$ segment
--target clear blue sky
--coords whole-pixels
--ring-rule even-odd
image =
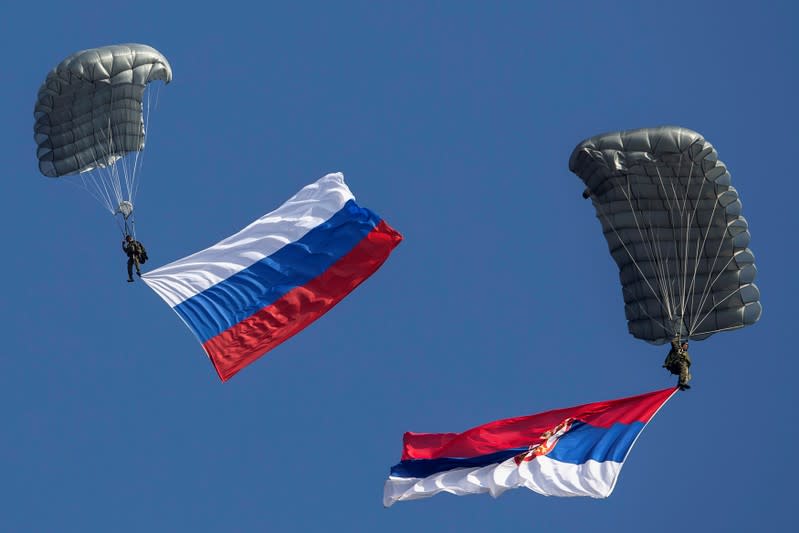
[[[3,178],[0,182],[3,370],[0,374],[0,530],[17,532],[488,531],[772,531],[789,529],[799,470],[796,455],[797,430],[796,245],[797,58],[799,51],[796,2],[293,2],[221,2],[190,8],[167,2],[5,2],[0,10],[4,73],[1,89]],[[441,496],[382,509],[382,485],[390,466],[399,459],[403,431],[456,432],[490,420],[661,389],[675,382],[660,366],[665,352],[628,335],[617,273],[590,204],[581,199],[582,183],[566,167],[575,144],[600,132],[673,123],[697,130],[715,145],[732,174],[750,224],[764,311],[758,325],[692,344],[694,389],[676,396],[643,432],[609,500],[556,499],[517,489],[498,498]],[[152,125],[137,203],[138,229],[155,267],[207,246],[282,203],[298,189],[328,172],[342,171],[360,203],[379,213],[406,237],[384,267],[321,320],[223,384],[187,328],[144,283],[125,284],[125,261],[113,219],[88,194],[38,174],[32,130],[35,93],[50,68],[75,50],[122,42],[149,43],[170,58],[175,81],[162,90]]]

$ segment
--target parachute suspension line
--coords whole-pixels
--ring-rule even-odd
[[[103,182],[114,194],[115,202],[112,201],[112,213],[116,211],[118,206],[124,201],[133,202],[133,187],[136,176],[136,166],[130,168],[125,157],[127,145],[125,141],[126,132],[118,125],[113,124],[109,116],[106,130],[101,130],[102,135],[97,144],[102,151],[100,161],[95,160],[93,172],[97,171],[104,178]],[[111,106],[114,106],[114,95],[112,91]],[[137,156],[139,150],[134,150]]]
[[[631,261],[641,277],[641,278],[646,284],[652,294],[663,308],[667,309],[657,291],[652,286],[649,280],[643,272],[640,266],[622,238],[615,226],[607,215],[599,202],[596,202],[597,209],[611,228],[621,244],[628,257]]]
[[[720,332],[733,330],[740,329],[741,326],[737,325],[736,326],[732,326],[710,330],[706,330],[699,332],[703,335],[708,335]]]
[[[110,158],[107,158],[110,162],[113,157],[113,163],[109,164],[108,168],[113,176],[113,183],[117,192],[117,204],[120,205],[124,201],[134,202],[131,193],[131,182],[135,177],[135,166],[132,170],[128,166],[128,160],[124,157],[127,152],[124,150],[129,146],[125,139],[127,132],[121,129],[119,124],[112,126],[109,118],[109,151]],[[119,149],[114,144],[115,140],[114,133],[116,127],[116,138],[120,138]],[[112,108],[114,94],[112,90]]]
[[[116,151],[114,129],[109,118],[107,131],[103,131],[103,140],[97,144],[101,149],[101,159],[93,161],[93,169],[86,174],[93,174],[94,183],[107,199],[109,210],[112,214],[116,214],[121,204],[130,198],[130,174],[124,158]]]
[[[113,172],[113,165],[107,164],[113,153],[113,137],[109,118],[108,129],[108,133],[103,133],[103,142],[96,143],[102,150],[100,162],[95,158],[92,162],[92,169],[86,173],[92,175],[98,187],[108,199],[108,203],[110,207],[110,212],[115,213],[119,201],[120,193],[119,188],[115,182],[115,176]]]
[[[734,260],[734,256],[731,256],[721,269],[720,267],[718,274],[711,280],[709,275],[705,283],[699,304],[696,311],[696,315],[700,316],[707,303],[708,299],[715,284],[724,272]],[[719,260],[723,241],[721,238],[709,270],[710,272],[714,271]],[[721,302],[716,302],[707,312],[707,313],[692,326],[692,330],[696,330],[712,311],[716,309]],[[732,293],[729,296],[739,291],[741,286]]]
[[[721,303],[737,292],[740,288],[715,304],[703,315],[705,305],[714,285],[735,258],[731,257],[712,279],[709,275],[705,281],[697,306],[695,298],[696,278],[700,262],[704,256],[708,237],[714,220],[719,201],[717,196],[705,228],[702,227],[696,214],[698,208],[699,200],[694,203],[693,218],[696,222],[696,227],[698,231],[696,247],[696,258],[692,280],[689,290],[691,299],[688,325],[689,335],[693,335],[699,327]],[[710,267],[709,272],[715,271],[723,245],[724,239],[720,239]],[[699,193],[697,198],[701,200],[705,185],[709,182],[703,175]],[[692,168],[694,163],[692,159]]]
[[[691,196],[690,192],[695,178],[694,173],[696,163],[690,155],[690,145],[685,152],[681,153],[680,160],[680,169],[682,168],[683,154],[687,152],[691,165],[689,170],[688,179],[685,190],[685,198],[683,202],[683,211],[686,211],[684,220],[685,232],[684,244],[685,248],[681,294],[681,323],[686,325],[689,337],[693,331],[692,325],[699,310],[694,308],[695,302],[696,284],[700,263],[704,254],[704,247],[712,225],[715,204],[706,228],[701,226],[697,213],[707,180],[704,176],[695,176],[701,179],[698,192],[695,196],[695,200],[690,202]],[[694,254],[690,253],[692,243],[690,235],[692,228],[696,230],[696,241],[693,246]],[[693,265],[689,265],[689,258],[693,260]],[[692,208],[690,213],[686,212],[688,207]]]
[[[674,305],[675,299],[673,292],[673,283],[670,283],[671,278],[669,264],[669,258],[665,256],[661,244],[661,238],[655,225],[653,224],[651,211],[642,209],[640,205],[640,198],[638,198],[637,208],[643,213],[649,213],[648,217],[649,225],[648,229],[649,247],[653,252],[654,262],[657,268],[656,275],[659,276],[659,283],[664,300],[669,304],[666,310],[671,320],[673,320]]]
[[[109,199],[104,195],[101,187],[95,183],[96,177],[89,172],[79,174],[75,179],[69,179],[70,177],[66,177],[67,179],[63,179],[64,182],[81,189],[88,193],[108,210],[113,214],[113,208]],[[93,186],[89,187],[86,182],[91,180]]]
[[[704,257],[708,239],[719,203],[717,197],[705,226],[701,224],[697,214],[700,201],[703,196],[705,187],[709,181],[702,175],[696,199],[691,203],[690,191],[695,177],[693,173],[696,163],[689,155],[691,165],[685,190],[685,196],[680,209],[681,213],[681,220],[686,228],[684,239],[680,246],[684,249],[683,260],[681,294],[681,323],[687,326],[689,337],[697,333],[705,333],[697,330],[716,308],[739,290],[738,289],[720,301],[715,303],[708,311],[704,310],[713,287],[734,258],[729,259],[714,278],[708,276],[704,283],[700,297],[696,297],[697,279],[700,263]],[[715,252],[709,271],[714,272],[719,260],[724,241],[720,238],[719,245]],[[695,253],[691,254],[691,242],[690,233],[692,228],[697,229],[697,236],[693,249]],[[683,154],[681,154],[679,168],[682,167]],[[694,261],[689,269],[689,257]]]
[[[732,255],[722,268],[720,268],[718,274],[713,278],[712,282],[706,283],[707,293],[704,293],[696,314],[700,314],[710,294],[710,290],[715,283],[735,258]],[[694,328],[698,327],[710,314],[714,310],[731,296],[740,291],[742,287],[738,287],[735,291],[733,291],[723,299],[715,303],[701,319]],[[724,240],[720,240],[720,244],[710,270],[712,272],[715,267],[717,260],[719,256],[718,253],[721,248],[721,243]]]
[[[689,205],[689,195],[693,179],[693,172],[695,164],[692,158],[689,157],[691,164],[685,190],[685,196],[682,209],[685,216],[685,239],[684,241],[685,251],[683,259],[683,264],[681,294],[681,324],[684,323],[687,301],[687,293],[689,284],[688,279],[690,247],[690,234],[693,221],[696,217],[696,209],[699,203],[698,199],[694,202],[693,209],[689,214],[686,209]],[[697,246],[697,256],[693,258],[696,265],[699,259],[698,250]],[[682,165],[682,152],[680,158],[680,169]],[[695,281],[695,277],[691,278],[691,286]],[[700,192],[697,198],[701,198],[701,187]],[[694,267],[694,275],[696,271],[696,266]]]
[[[691,167],[685,193],[681,195],[673,180],[669,182],[670,187],[666,185],[660,167],[656,164],[654,168],[657,175],[659,186],[663,193],[665,213],[670,223],[674,255],[674,277],[671,268],[671,254],[667,252],[665,243],[650,215],[639,220],[637,212],[648,213],[648,209],[642,209],[640,203],[641,199],[633,194],[627,174],[627,183],[618,187],[626,198],[647,254],[653,265],[653,273],[660,288],[660,296],[659,301],[671,323],[668,327],[652,319],[673,336],[682,332],[685,324],[686,302],[687,296],[690,248],[690,233],[687,229],[684,237],[677,229],[675,222],[690,224],[696,217],[696,204],[692,205],[692,211],[688,213],[689,201],[689,191],[693,177],[693,163]],[[674,177],[679,181],[684,153],[681,153],[677,171]],[[653,294],[658,295],[640,268],[636,265],[641,276],[648,284]],[[698,264],[695,258],[691,280],[695,280]],[[639,303],[639,307],[648,318],[652,318]],[[679,317],[679,325],[674,321]],[[700,249],[697,242],[696,250]],[[646,235],[642,229],[643,224]]]
[[[705,283],[705,286],[703,290],[699,305],[697,309],[697,314],[699,314],[704,306],[705,301],[709,294],[713,284],[715,283],[715,280],[711,282],[709,275]],[[709,272],[713,272],[720,256],[721,249],[723,245],[723,239],[720,239],[716,250],[714,254],[713,260],[710,266]],[[714,213],[715,211],[715,204],[714,206]]]
[[[677,189],[674,185],[673,178],[669,183],[674,197],[673,210],[669,212],[669,219],[672,226],[672,241],[674,244],[674,270],[675,274],[672,280],[675,283],[679,284],[680,262],[680,257],[681,245],[680,247],[681,234],[677,230],[678,224],[682,222],[682,212],[680,208],[680,199]],[[668,197],[668,192],[664,187],[664,192]],[[660,176],[660,169],[656,167],[658,173]],[[675,225],[675,216],[678,223]],[[671,331],[672,335],[677,332]],[[677,290],[679,293],[679,286]]]
[[[652,294],[661,306],[666,309],[664,304],[659,295],[652,286],[648,278],[644,274],[632,253],[624,242],[615,226],[605,211],[601,204],[596,200],[595,203],[597,210],[608,224],[616,236],[641,277],[649,288]]]
[[[647,239],[644,235],[637,214],[637,210],[640,210],[640,201],[633,205],[629,174],[626,174],[626,186],[619,187],[627,200],[637,229],[642,242],[645,246],[648,258],[655,266],[654,272],[656,284],[660,287],[660,298],[657,300],[667,313],[670,319],[673,319],[672,312],[672,306],[667,288],[667,279],[663,271],[661,262],[659,259],[659,251],[655,251],[654,246],[656,239],[651,238]],[[640,267],[633,257],[633,261],[643,279],[644,277],[656,298],[657,294]],[[649,234],[652,235],[651,229]]]
[[[741,291],[742,287],[738,287],[723,298],[714,304],[701,318],[696,325],[697,329],[711,314],[716,308],[734,295]],[[701,334],[708,333],[703,331],[702,331]],[[731,262],[733,258],[731,258],[729,262]],[[720,272],[719,275],[720,276],[722,272]],[[734,327],[740,327],[739,325]]]
[[[683,206],[692,208],[691,212],[686,215],[685,253],[682,291],[681,300],[682,323],[686,323],[685,318],[687,314],[689,325],[692,320],[692,314],[689,307],[689,299],[692,299],[699,265],[702,255],[700,243],[702,231],[697,214],[697,210],[702,197],[705,181],[702,175],[698,192],[691,206],[689,201],[690,191],[694,178],[693,171],[696,163],[688,156],[691,162],[686,189],[686,198]],[[691,230],[694,224],[696,225],[697,239],[694,246],[693,265],[692,271],[689,275],[690,266],[689,262],[691,242]],[[680,168],[682,165],[682,153],[680,159]]]
[[[113,213],[116,207],[113,202],[112,193],[109,189],[107,181],[102,179],[102,174],[100,170],[95,171],[93,170],[82,175],[90,177],[94,186],[106,200],[109,211]]]
[[[128,200],[133,203],[135,203],[135,198],[138,186],[138,182],[137,177],[142,164],[143,164],[143,157],[144,139],[146,134],[145,129],[145,122],[143,112],[140,127],[141,128],[137,128],[136,142],[137,146],[141,146],[143,150],[136,150],[133,157],[132,170],[129,179],[126,180],[126,184],[128,189]],[[142,102],[142,112],[144,107]]]
[[[671,191],[666,187],[660,167],[655,163],[655,169],[663,195],[668,202],[664,202],[665,211],[667,215],[671,231],[671,242],[673,243],[674,275],[672,275],[671,264],[671,252],[664,259],[666,274],[671,281],[669,285],[669,293],[674,305],[674,314],[670,316],[670,326],[667,330],[672,337],[678,336],[682,330],[682,299],[683,287],[680,283],[681,275],[681,235],[676,230],[675,220],[681,222],[684,214],[681,204],[681,198],[672,178],[669,183]],[[678,170],[673,177],[680,178]],[[682,155],[677,166],[681,166]],[[679,326],[676,321],[679,316]]]
[[[640,205],[640,198],[635,197],[636,202],[633,206],[633,195],[629,174],[624,176],[626,177],[626,188],[620,187],[628,202],[637,229],[642,242],[646,247],[648,258],[656,267],[655,276],[665,303],[667,312],[670,312],[671,303],[669,301],[667,292],[664,289],[664,278],[659,257],[659,250],[655,249],[653,245],[655,241],[652,226],[651,216],[649,217],[648,224],[644,227],[649,238],[647,238],[641,228],[642,222],[647,222],[644,218],[640,223],[637,214],[639,212],[644,213]]]
[[[119,193],[119,202],[126,200],[130,201],[130,188],[131,172],[127,164],[127,160],[123,157],[114,155],[118,157],[110,167],[115,175],[115,185]],[[112,153],[116,154],[116,150]],[[124,188],[123,185],[123,179],[124,181]]]
[[[684,298],[683,311],[684,322],[689,332],[691,329],[691,324],[695,321],[696,313],[693,308],[693,303],[695,300],[695,291],[697,282],[698,266],[702,260],[701,239],[701,229],[699,229],[696,240],[692,245],[696,252],[694,259],[693,271],[689,276],[690,282],[686,290],[686,294]]]
[[[697,237],[697,250],[692,281],[689,291],[690,295],[690,303],[688,304],[689,314],[689,333],[695,331],[694,321],[701,312],[710,289],[712,288],[709,277],[705,281],[698,307],[696,307],[696,278],[698,273],[699,265],[705,255],[705,251],[709,234],[715,217],[716,209],[719,204],[718,199],[716,199],[707,222],[707,226],[703,229],[697,217],[696,218],[696,224],[699,234]],[[703,181],[698,194],[694,209],[695,214],[698,207],[699,201],[701,200],[705,185],[709,180],[703,177]],[[717,249],[713,264],[715,266],[721,246]],[[720,240],[720,244],[724,241]]]
[[[128,198],[130,202],[135,204],[135,199],[137,195],[140,184],[139,176],[143,167],[145,155],[146,140],[151,136],[151,94],[152,86],[147,86],[144,90],[144,99],[141,103],[141,118],[142,116],[141,128],[137,130],[137,145],[142,147],[141,150],[136,150],[133,159],[133,167],[130,179],[127,183],[129,197]],[[158,88],[156,83],[156,106],[157,108]]]
[[[135,178],[138,174],[138,172],[143,164],[143,156],[144,140],[146,133],[145,129],[147,122],[144,117],[144,113],[142,113],[142,120],[141,127],[137,132],[137,145],[142,146],[142,150],[137,150],[134,156],[132,176],[132,180],[128,182],[129,198],[130,201],[135,203],[135,197],[138,187],[138,182]],[[147,114],[149,114],[149,91],[145,91],[148,99]],[[142,103],[142,108],[144,107]]]
[[[126,200],[132,202],[131,193],[131,181],[134,177],[132,172],[128,167],[128,163],[123,153],[118,154],[112,143],[110,152],[113,154],[114,162],[109,167],[115,178],[114,182],[118,195],[118,203],[120,204]],[[119,131],[118,126],[117,137],[121,137],[124,133]],[[109,124],[109,130],[113,132],[113,127]],[[122,146],[125,146],[123,138]],[[123,181],[125,186],[122,185]]]
[[[662,241],[650,210],[642,209],[640,196],[635,196],[636,203],[635,207],[628,199],[632,213],[639,211],[643,215],[649,213],[641,219],[645,221],[646,236],[638,232],[642,240],[648,247],[650,258],[654,264],[653,271],[661,291],[661,295],[667,306],[662,306],[669,317],[669,324],[665,324],[661,321],[650,315],[641,303],[636,301],[639,309],[646,317],[657,324],[664,330],[673,335],[674,311],[674,303],[676,301],[674,293],[674,284],[668,281],[672,279],[670,275],[670,262],[669,257],[665,256],[661,245]],[[630,188],[630,197],[634,196]]]
[[[111,195],[108,189],[108,184],[102,179],[102,174],[94,170],[82,172],[78,174],[82,188],[88,192],[103,205],[113,214],[115,209]],[[78,155],[78,160],[82,167],[84,163],[82,156]],[[70,183],[77,184],[70,180],[66,180]],[[90,161],[94,165],[96,161]]]
[[[672,258],[672,254],[668,253],[663,243],[662,237],[658,236],[658,250],[662,250],[661,256],[663,265],[663,271],[666,279],[670,281],[667,288],[670,300],[675,303],[673,314],[669,315],[670,323],[668,328],[663,328],[673,336],[679,333],[679,329],[675,329],[675,317],[678,312],[678,308],[676,304],[679,300],[679,283],[674,282],[679,279],[679,251],[677,243],[678,238],[674,230],[675,211],[680,218],[679,200],[673,182],[670,182],[671,188],[671,192],[674,196],[673,201],[669,190],[664,183],[663,176],[659,167],[655,164],[655,171],[657,175],[660,186],[663,192],[665,212],[668,218],[670,228],[672,237],[668,240],[674,244],[674,253],[673,255],[675,263],[674,270],[675,275],[672,275],[672,270],[671,266]]]
[[[100,202],[104,204],[109,211],[113,213],[114,208],[110,193],[107,189],[106,184],[101,180],[99,176],[92,171],[79,174],[84,188],[93,194]],[[89,183],[91,183],[91,187],[89,187]]]
[[[142,102],[142,127],[139,136],[139,145],[142,146],[142,150],[136,152],[134,164],[134,175],[137,177],[144,163],[145,149],[146,140],[151,136],[150,130],[152,126],[150,113],[151,109],[151,89],[149,85],[144,91],[146,94],[146,108]],[[134,202],[134,199],[137,194],[140,183],[139,179],[135,179],[132,185],[131,202]],[[156,103],[158,94],[156,92]],[[159,89],[156,86],[156,91]]]
[[[690,283],[688,279],[690,251],[690,225],[696,218],[697,203],[692,204],[692,211],[688,213],[689,201],[689,193],[693,177],[693,161],[690,168],[684,194],[681,196],[674,184],[675,179],[679,182],[685,152],[681,152],[676,171],[668,189],[665,182],[659,166],[655,165],[659,185],[665,198],[664,205],[671,229],[674,254],[674,276],[671,276],[670,261],[668,257],[662,258],[665,265],[665,275],[673,281],[669,286],[669,293],[671,298],[675,303],[674,315],[669,317],[673,326],[667,330],[674,336],[680,335],[683,331],[687,307],[688,287],[693,285],[698,267],[698,255],[694,260],[693,270]],[[676,222],[687,227],[684,236],[678,231]],[[675,319],[679,319],[678,326]]]
[[[645,316],[662,327],[666,331],[670,331],[670,327],[660,321],[656,318],[651,316],[647,311],[645,307],[637,299],[633,298],[639,309]],[[623,291],[629,291],[629,289],[623,286]],[[633,293],[633,297],[635,296]]]
[[[119,168],[115,160],[112,164],[110,161],[114,158],[115,150],[115,141],[113,128],[109,117],[108,126],[108,148],[104,158],[107,163],[103,167],[110,178],[109,182],[113,187],[118,205],[124,198],[120,179]]]
[[[659,168],[656,164],[655,169],[657,174],[660,187],[662,189],[665,202],[666,212],[668,219],[671,232],[671,238],[670,240],[673,245],[673,249],[675,261],[675,273],[679,273],[679,258],[678,239],[675,222],[675,211],[679,212],[679,207],[676,190],[672,181],[670,183],[672,192],[674,193],[674,201],[669,193]],[[676,277],[671,276],[670,263],[669,256],[665,260],[665,266],[666,274],[671,281],[669,288],[671,297],[675,299],[674,290],[675,290],[674,281]],[[673,336],[675,332],[671,328],[673,328],[673,322],[670,328],[664,328],[667,331]]]
[[[139,187],[138,175],[144,163],[144,150],[134,150],[130,162],[119,150],[119,138],[126,134],[109,119],[106,127],[98,131],[97,136],[99,149],[93,160],[84,162],[92,169],[79,174],[75,184],[87,191],[112,214],[117,214],[122,203],[127,201],[133,204]],[[137,145],[143,147],[145,137],[149,130],[150,122],[151,101],[150,88],[145,88],[146,106],[142,101],[142,119],[141,128],[137,132]]]

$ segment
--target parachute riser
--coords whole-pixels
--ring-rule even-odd
[[[135,220],[133,214],[133,204],[128,201],[122,201],[114,214],[117,221],[118,226],[124,237],[130,235],[135,238]]]

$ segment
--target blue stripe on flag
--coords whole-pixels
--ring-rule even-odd
[[[626,456],[634,441],[645,425],[645,422],[634,422],[630,424],[615,423],[610,428],[592,426],[587,424],[581,425],[560,438],[553,450],[546,456],[552,459],[565,463],[582,464],[589,460],[622,462]]]
[[[381,219],[369,209],[360,207],[350,199],[342,208],[329,219],[304,235],[300,240],[286,245],[269,256],[174,307],[201,342],[205,342],[278,300],[291,290],[304,285],[321,274],[350,251],[374,229]]]
[[[525,448],[518,448],[470,458],[449,458],[414,460],[405,460],[396,465],[391,468],[390,475],[395,477],[416,478],[424,478],[442,472],[452,470],[458,468],[473,468],[486,466],[494,464],[498,464],[528,450]]]

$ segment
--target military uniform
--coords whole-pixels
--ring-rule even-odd
[[[128,258],[127,264],[128,282],[134,281],[132,271],[135,264],[136,272],[140,277],[141,275],[140,264],[146,260],[146,253],[142,244],[138,241],[133,239],[129,241],[123,241],[122,246],[123,251],[127,254]]]
[[[687,350],[682,349],[681,342],[677,339],[671,340],[671,349],[664,362],[663,366],[673,374],[679,376],[678,386],[683,390],[691,387],[687,383],[692,378],[689,369],[691,365],[691,360]]]

